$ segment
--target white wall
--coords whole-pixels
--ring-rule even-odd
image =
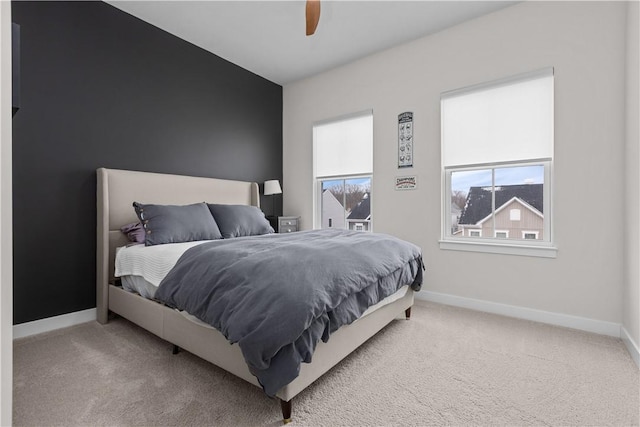
[[[374,173],[372,207],[375,231],[393,234],[422,246],[427,269],[424,290],[616,323],[622,323],[623,257],[623,182],[625,127],[625,4],[616,2],[524,2],[444,31],[283,87],[284,213],[301,216],[302,229],[312,228],[312,124],[317,121],[371,108],[374,114]],[[554,259],[447,251],[439,249],[441,207],[439,93],[549,66],[555,66],[555,131],[554,222],[558,256]],[[397,170],[397,114],[406,111],[414,111],[415,167],[409,170]],[[416,191],[394,191],[394,176],[417,174],[419,187]],[[604,220],[611,227],[599,227]]]
[[[623,298],[623,325],[635,345],[640,345],[640,125],[639,121],[640,115],[639,103],[640,95],[639,77],[640,73],[639,59],[640,43],[639,23],[640,19],[640,4],[636,2],[628,3],[627,26],[626,101],[626,122],[625,175],[626,191],[624,197],[626,202],[625,211],[627,215],[625,223],[625,282]]]
[[[13,352],[12,335],[13,312],[12,307],[13,302],[12,293],[12,196],[12,160],[11,151],[12,147],[11,104],[11,10],[9,1],[0,1],[0,425],[5,426],[11,425],[12,413],[12,356]]]

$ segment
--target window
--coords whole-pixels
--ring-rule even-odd
[[[538,235],[544,237],[544,198],[545,162],[540,163],[500,166],[488,168],[484,166],[478,169],[468,168],[450,168],[447,175],[450,181],[451,203],[457,206],[460,211],[453,226],[458,230],[482,228],[484,236],[492,236],[496,238],[521,240],[522,230],[539,230]],[[471,236],[467,232],[451,236]]]
[[[337,228],[364,231],[370,231],[371,216],[370,209],[371,176],[349,178],[324,178],[318,179],[320,190],[320,228]]]
[[[441,97],[441,128],[443,193],[442,238],[440,248],[555,257],[551,231],[551,175],[553,159],[553,69],[550,68],[497,81],[443,93]]]
[[[338,228],[363,231],[371,231],[371,191],[373,160],[373,119],[371,111],[347,117],[315,124],[313,128],[315,194],[314,224],[316,228]]]

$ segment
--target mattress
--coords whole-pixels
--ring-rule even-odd
[[[143,297],[150,299],[154,299],[155,292],[164,278],[175,265],[184,252],[190,248],[208,241],[194,241],[196,242],[176,243],[151,246],[137,245],[117,248],[115,262],[115,276],[120,278],[124,290],[137,293]],[[380,308],[405,296],[408,291],[409,286],[403,286],[401,289],[366,310],[360,318],[364,317]],[[207,327],[212,327],[184,311],[183,314],[186,318]]]

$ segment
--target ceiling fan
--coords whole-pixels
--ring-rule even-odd
[[[313,35],[315,32],[319,21],[320,15],[320,0],[306,0],[306,35],[309,36]]]

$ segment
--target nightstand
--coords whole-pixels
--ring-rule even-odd
[[[299,231],[299,223],[300,217],[294,216],[279,216],[278,219],[278,225],[277,232],[280,233],[296,232]]]

